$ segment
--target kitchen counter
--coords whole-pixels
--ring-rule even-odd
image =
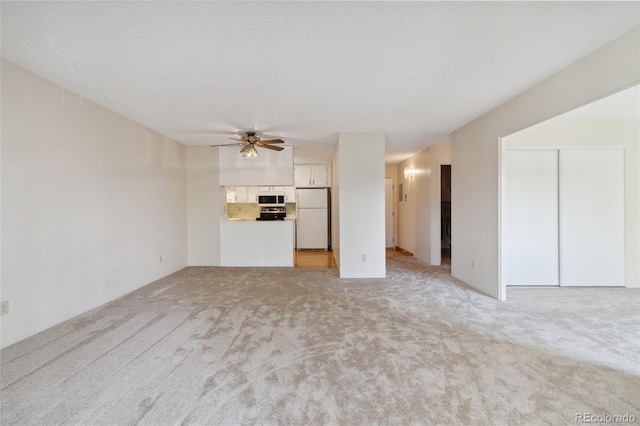
[[[222,222],[226,221],[231,222],[259,222],[254,218],[238,218],[234,217],[226,218],[222,217],[221,220]],[[294,221],[297,219],[294,217],[288,217],[283,220],[277,221],[261,221],[264,222],[279,222],[290,221]]]
[[[274,266],[293,267],[294,261],[295,218],[288,217],[284,220],[274,221],[257,221],[253,218],[229,218],[222,216],[220,224],[220,246],[221,266]]]

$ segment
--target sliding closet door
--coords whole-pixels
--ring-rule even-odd
[[[503,226],[504,280],[508,286],[558,286],[558,150],[506,150],[504,162],[504,175]]]
[[[625,255],[624,226],[624,150],[576,150],[560,150],[560,282],[562,286],[624,286],[624,259]]]

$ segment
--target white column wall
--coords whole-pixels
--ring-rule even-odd
[[[339,186],[338,196],[339,202],[339,273],[341,278],[384,278],[386,274],[385,229],[385,188],[384,184],[385,166],[384,160],[385,150],[385,133],[339,133],[337,156],[334,166],[338,168]]]
[[[452,275],[491,296],[503,300],[505,296],[500,289],[499,264],[499,142],[500,138],[590,102],[637,84],[640,80],[640,29],[636,28],[493,110],[454,132],[452,136]]]
[[[220,266],[220,219],[222,204],[226,204],[226,193],[221,195],[221,189],[219,185],[219,149],[206,146],[186,147],[187,155],[187,179],[188,243],[188,266]]]
[[[10,302],[10,313],[2,317],[2,347],[9,345],[125,294],[184,267],[187,262],[187,235],[185,147],[126,118],[91,102],[19,67],[3,60],[1,70],[2,136],[2,253],[1,298]]]
[[[331,200],[331,242],[333,254],[338,270],[340,269],[340,187],[340,176],[338,167],[340,150],[339,144],[336,144],[334,150],[332,159]]]

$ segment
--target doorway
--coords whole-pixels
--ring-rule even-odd
[[[450,260],[452,247],[451,244],[451,165],[441,165],[440,170],[441,194],[441,234],[441,258]]]

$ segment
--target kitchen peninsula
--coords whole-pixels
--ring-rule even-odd
[[[289,218],[283,220],[261,221],[245,218],[231,218],[222,216],[220,226],[220,262],[221,266],[251,266],[294,267],[295,218]]]

